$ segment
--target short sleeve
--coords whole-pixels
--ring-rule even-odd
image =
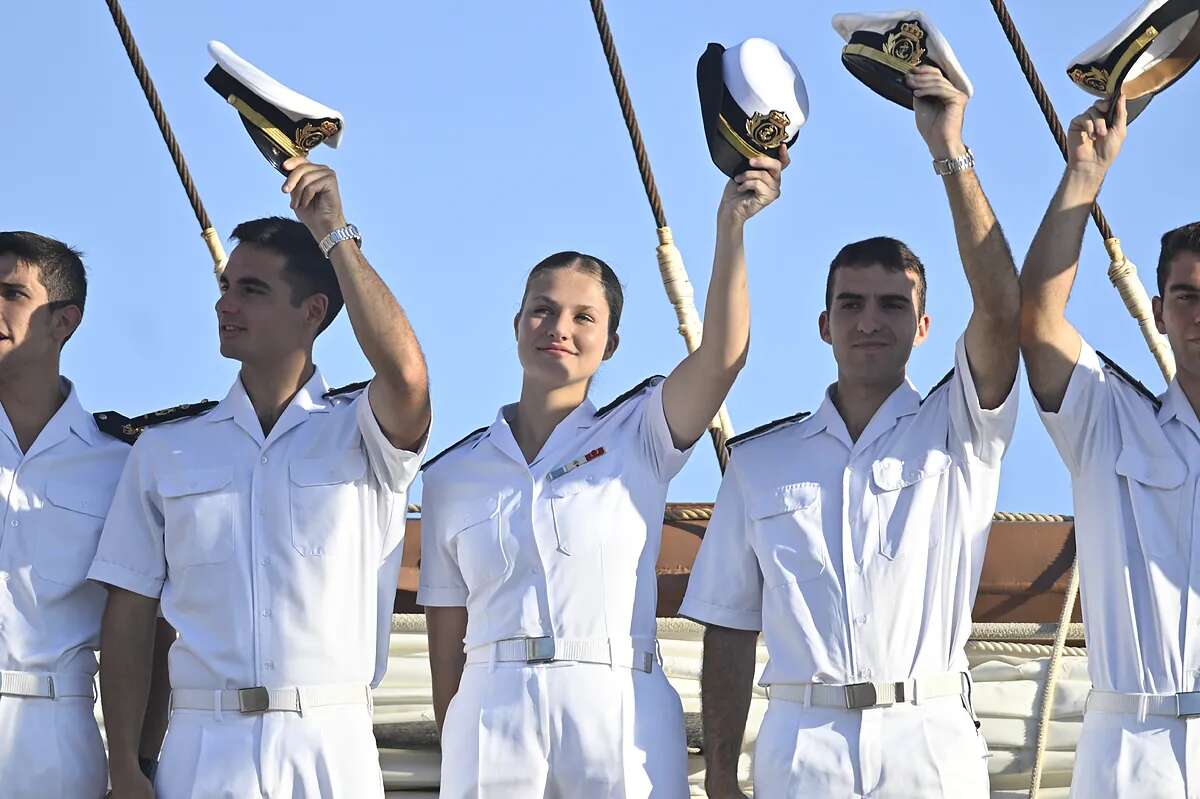
[[[694,450],[694,445],[682,450],[676,448],[666,418],[663,403],[663,390],[666,380],[658,379],[642,402],[640,419],[638,429],[644,451],[656,473],[663,482],[668,482],[683,468]]]
[[[148,461],[148,447],[152,433],[147,433],[135,444],[127,460],[99,541],[97,552],[88,573],[88,579],[128,590],[155,599],[160,597],[166,576],[166,562],[164,544],[164,519]]]
[[[445,607],[466,607],[469,592],[458,563],[453,544],[453,537],[456,531],[447,527],[446,499],[439,489],[439,474],[426,472],[423,496],[421,532],[421,556],[417,603],[424,606]]]
[[[1013,436],[1018,414],[1019,379],[1014,379],[1011,389],[1000,405],[993,409],[982,409],[966,349],[966,335],[959,337],[955,347],[955,369],[952,377],[941,390],[947,392],[952,444],[956,443],[965,451],[984,463],[994,466],[999,464]]]
[[[370,385],[353,400],[352,406],[355,410],[357,422],[372,469],[382,485],[395,492],[404,492],[416,477],[429,438],[427,434],[419,452],[413,452],[394,447],[382,430],[371,408],[369,399]]]
[[[737,629],[759,631],[762,627],[761,611],[763,583],[757,557],[750,542],[748,521],[743,494],[737,477],[735,465],[732,461],[721,483],[713,513],[691,573],[679,614],[702,623]]]
[[[1079,355],[1071,374],[1063,401],[1057,412],[1050,412],[1038,407],[1042,421],[1061,456],[1071,472],[1075,474],[1106,437],[1111,438],[1116,426],[1116,419],[1108,379],[1097,353],[1086,341],[1082,341]]]

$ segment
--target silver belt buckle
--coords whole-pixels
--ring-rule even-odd
[[[846,685],[845,688],[846,707],[851,710],[864,709],[876,706],[877,702],[877,692],[874,684],[869,682]]]
[[[270,698],[268,689],[264,687],[257,687],[238,689],[238,711],[245,714],[252,713],[261,713],[268,710]]]
[[[1180,718],[1188,718],[1200,716],[1200,692],[1183,692],[1176,694],[1177,708],[1177,716]]]
[[[532,664],[553,662],[555,656],[555,647],[553,637],[544,636],[525,638],[525,661]]]

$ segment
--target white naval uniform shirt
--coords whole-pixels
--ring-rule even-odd
[[[266,438],[239,377],[224,400],[206,414],[147,429],[136,442],[119,485],[89,578],[161,600],[162,615],[180,634],[169,655],[172,688],[227,689],[257,686],[272,688],[340,683],[377,684],[386,670],[391,616],[398,577],[406,511],[406,491],[418,467],[420,455],[392,447],[370,409],[366,390],[325,398],[326,385],[318,370],[290,402]]]
[[[816,413],[735,445],[679,614],[710,624],[763,632],[770,659],[761,678],[762,685],[902,680],[968,669],[964,648],[971,631],[971,612],[997,497],[1001,460],[1014,428],[1017,410],[1016,386],[997,410],[980,408],[962,338],[958,339],[954,372],[923,401],[908,381],[893,391],[854,443],[828,394]]]
[[[7,501],[0,531],[0,670],[94,675],[105,591],[85,578],[97,547],[105,517],[129,450],[129,445],[100,431],[93,417],[82,408],[76,390],[64,379],[65,401],[38,436],[28,452],[22,453],[7,413],[0,407],[0,487]]]
[[[587,400],[559,423],[534,461],[527,465],[502,409],[491,426],[448,451],[425,471],[423,489],[422,550],[419,604],[468,608],[467,649],[518,636],[552,636],[575,639],[631,640],[641,649],[655,640],[657,591],[655,567],[660,547],[663,513],[669,481],[683,466],[692,451],[675,449],[662,406],[662,378],[652,378],[631,396],[598,413]],[[602,449],[604,453],[580,463],[588,454]],[[577,463],[560,475],[554,470]]]
[[[1200,578],[1200,548],[1195,544],[1200,525],[1197,484],[1200,479],[1200,422],[1177,381],[1172,381],[1158,403],[1110,366],[1103,365],[1096,352],[1084,342],[1058,413],[1039,412],[1072,477],[1082,601],[1087,636],[1089,672],[1094,688],[1127,693],[1165,694],[1200,690]]]

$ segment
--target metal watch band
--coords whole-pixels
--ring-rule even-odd
[[[362,242],[362,238],[356,226],[351,223],[330,232],[326,237],[319,242],[319,247],[324,257],[328,259],[332,249],[339,243],[353,239],[361,248]]]
[[[946,176],[973,169],[975,165],[975,159],[972,150],[967,146],[965,155],[956,158],[940,159],[936,159],[932,161],[934,172],[939,176]]]

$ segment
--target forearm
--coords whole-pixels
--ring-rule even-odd
[[[168,653],[176,638],[176,632],[165,620],[159,619],[156,627],[150,687],[139,747],[140,758],[157,759],[166,730],[169,715],[170,697],[170,684],[168,668]]]
[[[140,774],[138,760],[142,727],[146,712],[152,673],[154,638],[154,610],[148,618],[143,613],[123,611],[122,604],[114,593],[110,598],[103,617],[101,637],[100,688],[111,770],[116,784],[126,775]]]
[[[973,298],[975,315],[1006,328],[1015,328],[1020,306],[1020,293],[1013,256],[992,208],[973,169],[943,177],[951,212],[959,253]]]
[[[433,703],[436,722],[440,734],[443,726],[447,709],[458,690],[465,665],[466,656],[463,650],[467,617],[465,608],[427,608],[426,612],[430,659]]]
[[[744,240],[744,222],[719,217],[713,263],[705,305],[703,341],[697,351],[698,359],[712,378],[731,384],[744,364],[748,352],[750,329],[750,313]]]
[[[757,633],[709,625],[705,631],[701,679],[702,719],[705,747],[706,773],[706,788],[711,795],[719,795],[736,790],[738,782],[738,764],[752,693]]]

